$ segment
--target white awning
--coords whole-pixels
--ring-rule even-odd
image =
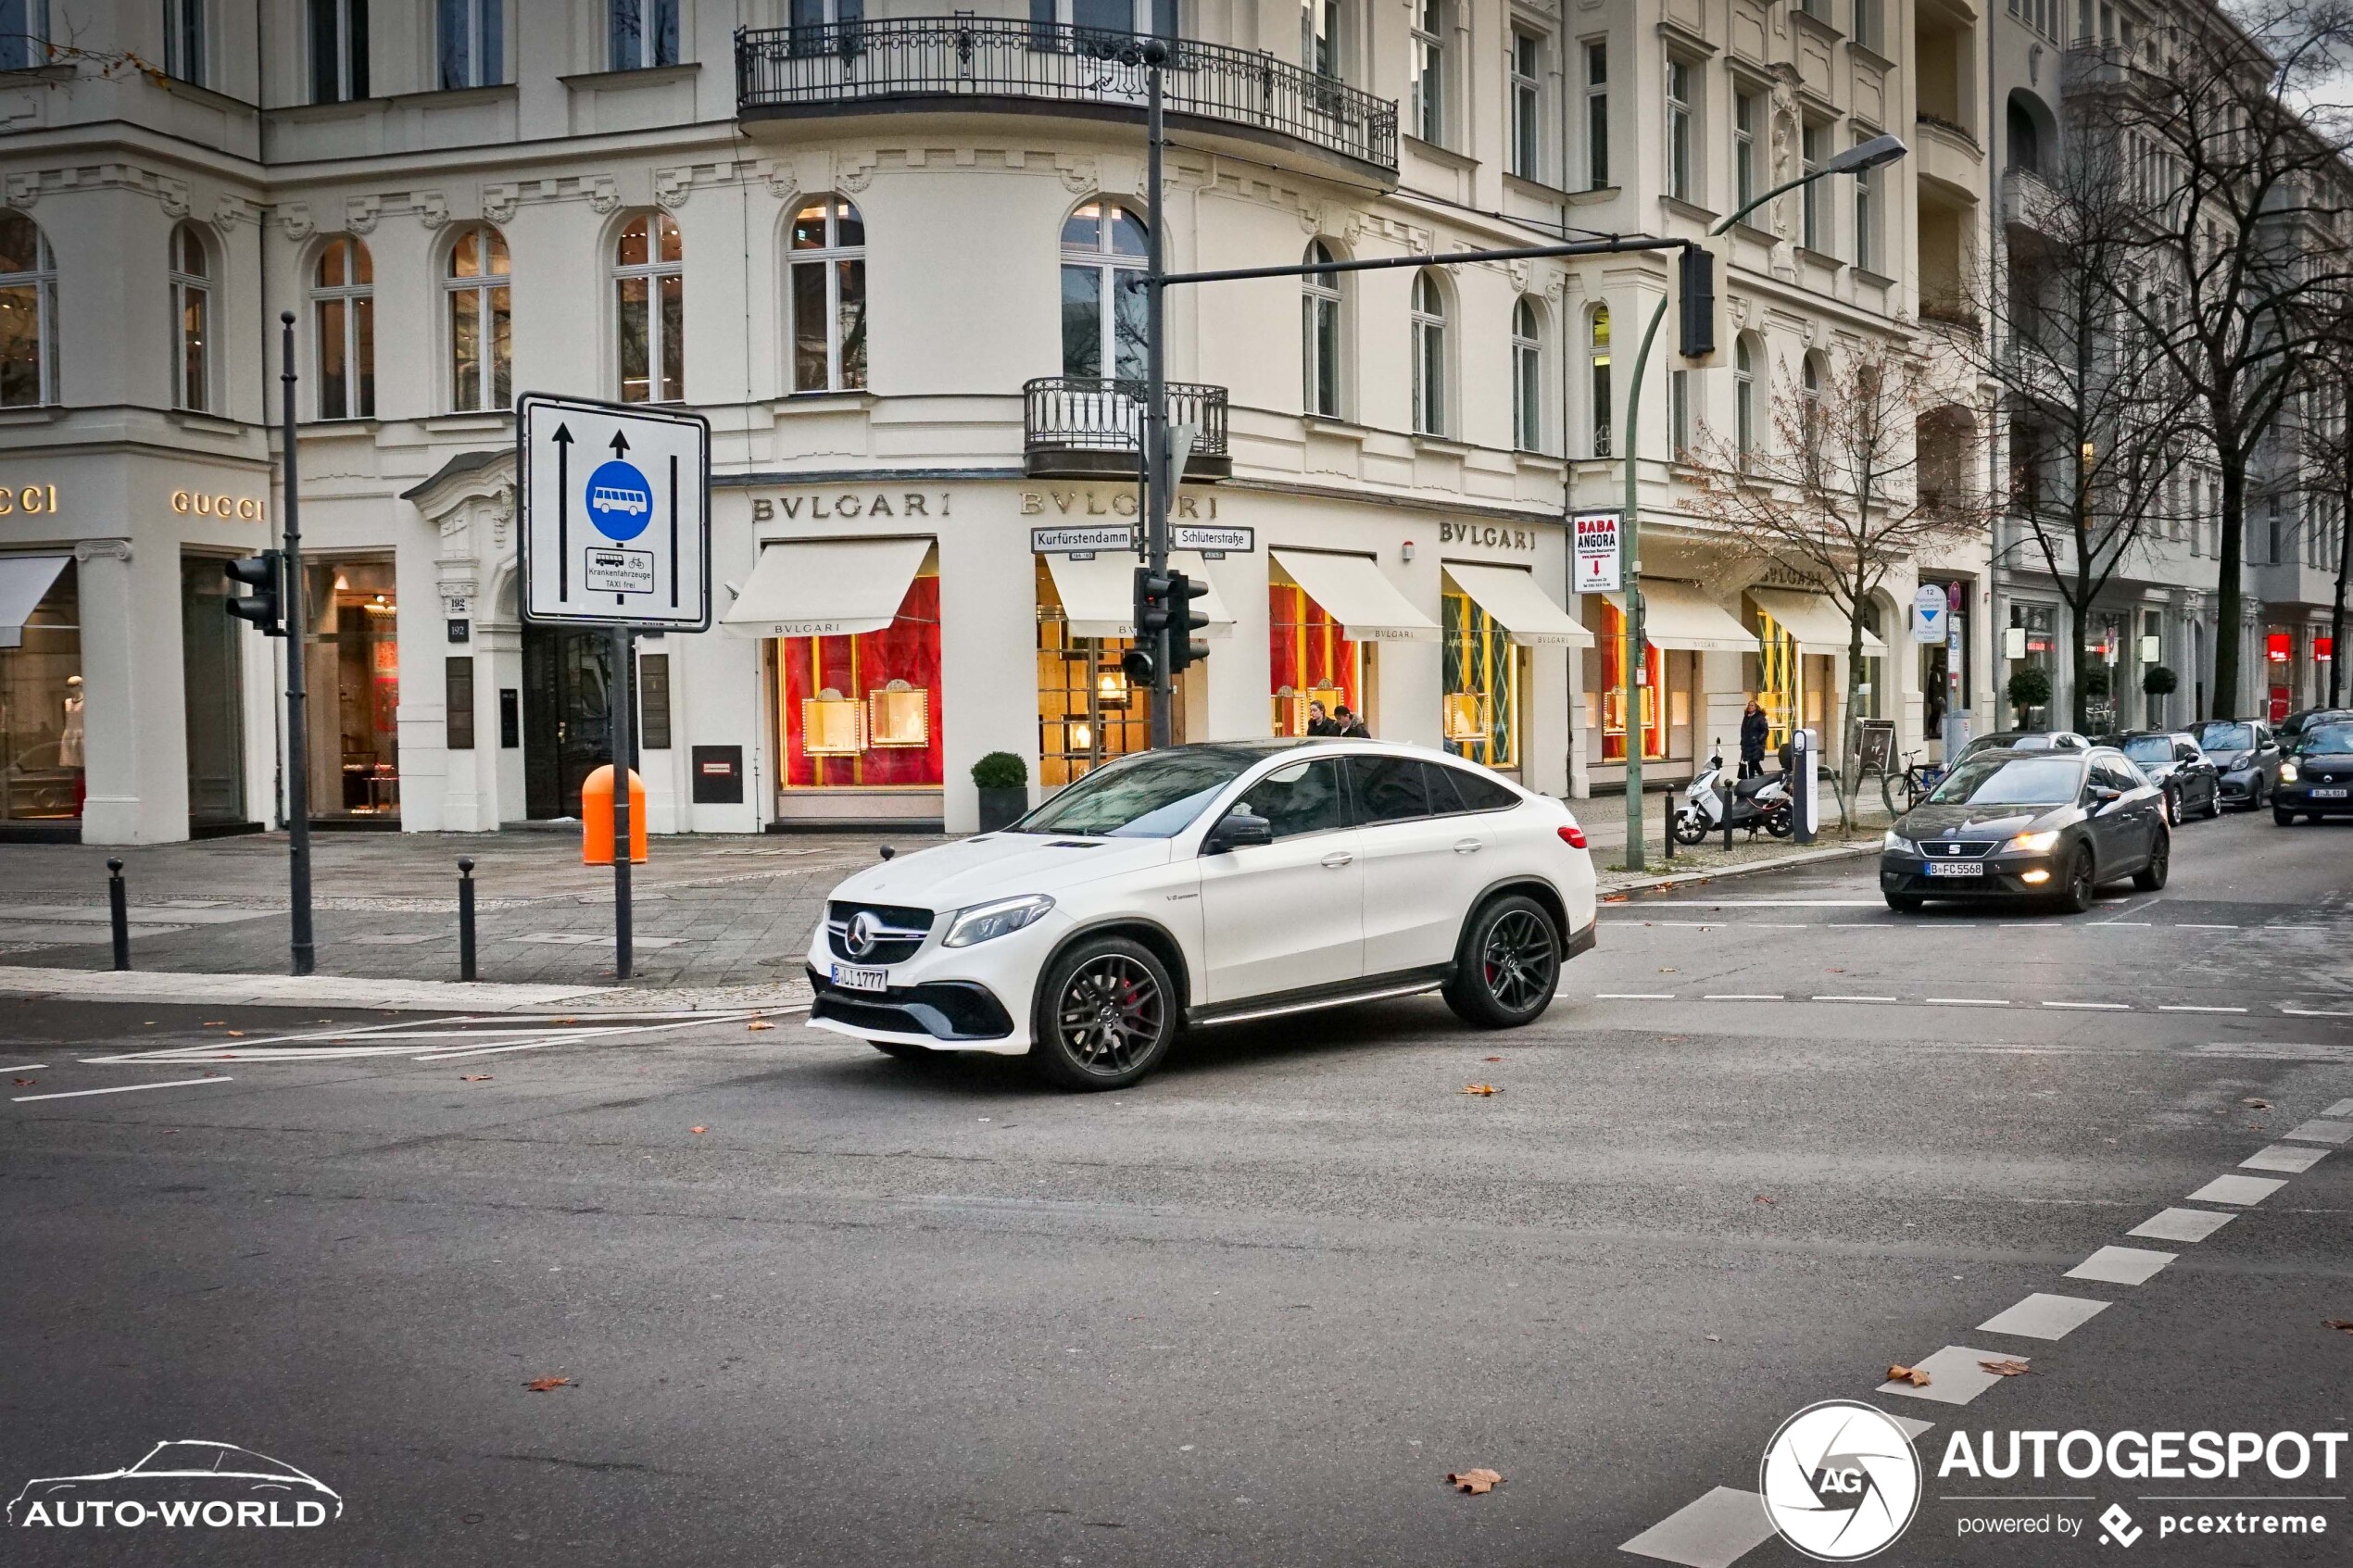
[[[1134,574],[1141,558],[1124,550],[1101,552],[1091,560],[1048,553],[1045,558],[1062,604],[1070,635],[1121,639],[1134,636]],[[1172,552],[1169,558],[1171,569],[1207,587],[1208,593],[1191,601],[1194,612],[1207,617],[1208,623],[1199,633],[1206,637],[1230,636],[1235,622],[1202,558],[1194,552]]]
[[[21,646],[24,625],[42,602],[70,557],[57,555],[0,557],[0,649]]]
[[[1440,626],[1416,608],[1368,557],[1278,548],[1270,551],[1273,558],[1325,612],[1340,624],[1350,638],[1362,641],[1431,641],[1440,638]]]
[[[733,634],[757,638],[848,635],[886,630],[895,620],[900,607],[933,545],[928,538],[769,542],[738,598],[721,619],[723,628]]]
[[[1849,628],[1847,615],[1830,598],[1821,595],[1756,587],[1750,592],[1758,608],[1781,626],[1806,654],[1839,655],[1849,651]],[[1883,654],[1886,646],[1881,639],[1867,629],[1863,633],[1863,648],[1867,655]]]
[[[1506,630],[1514,642],[1526,646],[1592,646],[1596,639],[1583,627],[1537,584],[1532,571],[1517,568],[1448,562],[1443,569],[1458,587]]]
[[[1644,634],[1651,646],[1709,652],[1757,653],[1758,637],[1693,584],[1650,579],[1641,584],[1646,609]],[[1624,614],[1624,595],[1613,594],[1604,596]]]

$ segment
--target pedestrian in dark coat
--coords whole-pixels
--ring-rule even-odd
[[[1748,702],[1741,723],[1740,737],[1740,778],[1758,777],[1763,772],[1762,762],[1770,730],[1769,721],[1758,702],[1753,696]]]

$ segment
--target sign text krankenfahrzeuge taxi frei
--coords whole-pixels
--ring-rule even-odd
[[[709,428],[706,420],[682,411],[527,393],[518,402],[518,467],[523,520],[521,532],[522,609],[526,621],[699,631],[711,625],[709,536]]]

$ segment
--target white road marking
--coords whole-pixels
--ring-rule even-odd
[[[1969,998],[1931,997],[1923,998],[1926,1005],[1953,1006],[2007,1007],[2012,1004],[2007,999],[1990,998]]]
[[[2128,1232],[2129,1236],[2194,1244],[2202,1241],[2236,1218],[2235,1214],[2171,1207]]]
[[[1775,1533],[1760,1494],[1719,1486],[1620,1546],[1621,1551],[1694,1568],[1727,1568]]]
[[[2206,923],[2178,922],[2178,929],[2194,930],[2236,930],[2241,928],[2236,923]]]
[[[1675,994],[1614,993],[1596,993],[1595,999],[1675,999]]]
[[[2353,1010],[2307,1010],[2281,1003],[2279,1010],[2284,1014],[2301,1017],[2353,1017]]]
[[[2347,1098],[2337,1102],[2327,1108],[2322,1114],[2328,1118],[2353,1117],[2353,1098]]]
[[[2260,1202],[2286,1185],[2284,1180],[2225,1174],[2217,1177],[2187,1197],[2189,1201],[2250,1206]]]
[[[2139,1285],[2146,1281],[2178,1257],[2176,1253],[2105,1245],[2063,1277],[2120,1285]]]
[[[28,1063],[7,1068],[0,1068],[0,1072],[26,1072],[43,1070],[49,1064],[38,1063]]]
[[[320,1031],[233,1043],[209,1040],[190,1046],[82,1060],[88,1064],[154,1065],[228,1060],[286,1063],[343,1060],[374,1057],[432,1061],[559,1045],[596,1042],[809,1010],[806,1003],[780,1007],[715,1010],[581,1015],[520,1028],[514,1014],[497,1014]],[[447,1025],[479,1021],[492,1026],[474,1030],[450,1028]]]
[[[2285,1144],[2273,1144],[2240,1162],[2240,1168],[2284,1173],[2290,1174],[2303,1173],[2328,1156],[2329,1149],[2298,1147]]]
[[[2015,1360],[2024,1364],[2029,1359],[2006,1353],[1949,1346],[1913,1364],[1930,1374],[1931,1382],[1926,1386],[1916,1386],[1907,1380],[1886,1382],[1877,1391],[1954,1405],[1966,1404],[2004,1378],[1982,1369],[1982,1361]]]
[[[1837,995],[1816,995],[1809,999],[1818,1002],[1894,1003],[1898,1001],[1897,997],[1889,996]]]
[[[179,1086],[233,1082],[232,1077],[221,1076],[153,1083],[117,1085],[99,1088],[12,1097],[17,1103],[70,1098],[75,1098]]]
[[[2314,1119],[2306,1122],[2281,1135],[2286,1138],[2338,1146],[2346,1144],[2353,1135],[2353,1122]]]
[[[1708,1001],[1780,1001],[1784,999],[1782,994],[1709,994],[1701,999]]]
[[[2056,1001],[2046,1000],[2040,1004],[2043,1008],[2057,1010],[2132,1010],[2130,1004],[2096,1002]]]
[[[2105,1301],[2037,1292],[1978,1325],[1979,1331],[2057,1341],[2111,1305]]]
[[[2157,1010],[2161,1012],[2241,1014],[2248,1012],[2248,1008],[2236,1006],[2175,1005],[2161,1005]]]

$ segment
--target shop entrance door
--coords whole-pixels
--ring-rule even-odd
[[[612,669],[611,634],[601,630],[527,624],[523,638],[523,710],[526,815],[540,820],[579,816],[582,786],[590,771],[611,761],[609,696]]]
[[[220,558],[189,555],[182,558],[182,596],[184,711],[189,820],[192,831],[242,824],[246,821],[243,771],[241,634],[245,624],[226,615],[230,586]]]

